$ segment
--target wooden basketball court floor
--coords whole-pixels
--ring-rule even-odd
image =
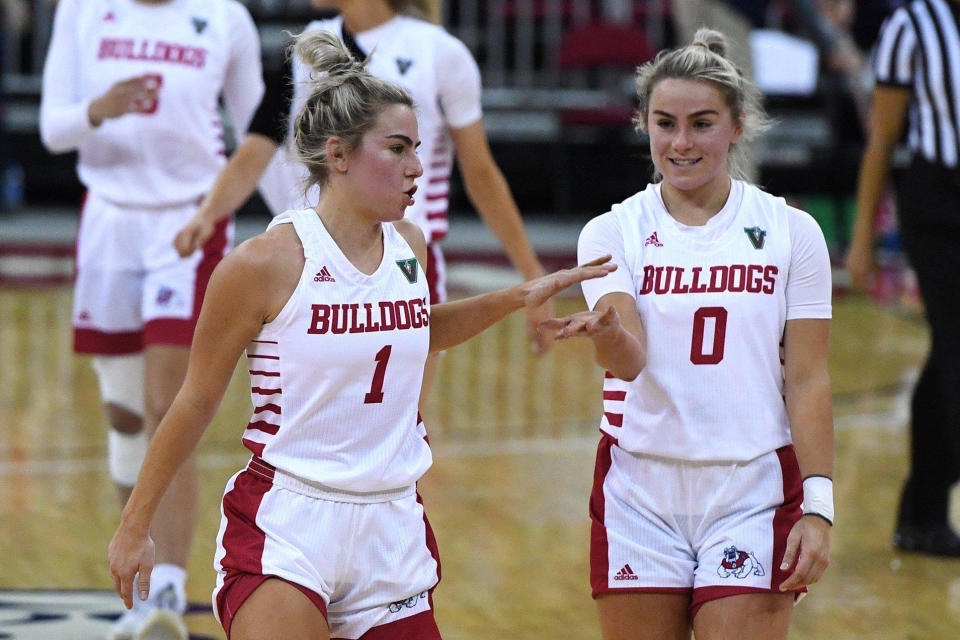
[[[426,415],[436,462],[419,486],[440,545],[443,579],[435,594],[437,618],[446,639],[600,639],[588,582],[588,499],[598,432],[601,374],[586,342],[563,343],[539,361],[530,355],[523,336],[522,317],[517,315],[445,355]],[[97,638],[120,607],[113,596],[104,553],[120,511],[105,465],[105,427],[89,362],[70,353],[70,288],[0,289],[0,432],[4,445],[0,453],[0,638]],[[877,309],[868,299],[837,297],[830,359],[837,433],[836,498],[838,516],[833,538],[832,565],[822,582],[797,606],[790,637],[797,640],[872,638],[887,640],[960,638],[960,562],[893,552],[890,541],[899,488],[906,471],[908,394],[928,341],[920,319]],[[251,411],[245,372],[237,371],[221,409],[200,444],[201,491],[200,516],[190,562],[188,624],[195,639],[224,637],[209,611],[214,536],[219,522],[218,503],[226,481],[247,459],[238,439]],[[568,313],[583,305],[576,297],[559,301],[559,312]]]

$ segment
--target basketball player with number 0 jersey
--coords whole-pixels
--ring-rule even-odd
[[[219,106],[221,96],[237,133],[245,131],[263,91],[258,34],[247,10],[236,0],[59,0],[43,77],[40,130],[44,145],[54,153],[78,150],[78,174],[87,191],[79,226],[73,311],[75,352],[92,355],[111,428],[108,443],[110,473],[124,502],[137,478],[148,438],[169,406],[184,375],[195,323],[210,273],[232,245],[232,222],[223,219],[199,252],[182,260],[171,245],[177,230],[190,219],[227,158]],[[154,569],[157,597],[121,618],[110,636],[118,639],[168,632],[185,637],[181,615],[186,607],[185,570],[193,527],[196,485],[195,468],[185,465],[156,528],[160,564]]]
[[[638,70],[638,129],[648,134],[657,181],[587,224],[579,237],[578,260],[609,254],[619,269],[605,279],[582,284],[589,311],[549,323],[562,337],[592,338],[598,363],[605,368],[600,442],[591,499],[591,582],[605,638],[703,638],[786,639],[794,599],[821,576],[827,564],[832,513],[833,427],[826,359],[831,301],[830,263],[822,231],[810,216],[742,179],[742,147],[766,126],[757,91],[725,57],[726,41],[720,33],[702,28],[691,45],[664,52]]]

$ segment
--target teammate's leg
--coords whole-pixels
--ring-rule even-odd
[[[685,594],[657,593],[609,593],[598,596],[596,600],[603,640],[689,640],[691,631],[688,619],[688,608],[690,604],[690,596]]]
[[[110,475],[116,486],[122,505],[126,503],[135,483],[146,452],[148,438],[143,426],[144,401],[143,394],[144,367],[142,353],[112,356],[94,356],[92,366],[97,375],[101,398],[110,427],[108,435],[108,464]]]
[[[708,601],[700,607],[693,621],[693,629],[697,640],[779,640],[787,638],[789,623],[795,598],[794,593],[753,593],[730,596]]]

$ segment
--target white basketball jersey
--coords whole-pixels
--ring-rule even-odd
[[[367,69],[374,75],[405,88],[414,99],[421,145],[418,151],[424,173],[416,182],[418,189],[413,206],[407,208],[405,217],[419,225],[430,243],[445,237],[448,228],[447,213],[454,148],[448,128],[461,128],[474,123],[483,116],[480,102],[481,86],[479,70],[468,49],[440,26],[399,14],[384,24],[354,35],[357,45],[371,56]],[[302,200],[302,187],[306,173],[305,168],[293,161],[288,150],[281,149],[268,170],[262,188],[276,193],[278,183],[284,183],[281,188],[291,195],[294,208],[312,206],[318,201],[315,189]],[[291,125],[311,92],[310,70],[296,58],[293,63],[294,86]],[[342,33],[342,15],[331,19],[311,22],[304,31],[326,30],[340,37]]]
[[[632,383],[605,375],[601,429],[617,439],[620,446],[628,451],[684,460],[750,460],[792,442],[784,401],[781,344],[787,319],[831,317],[830,263],[823,235],[817,223],[807,214],[749,184],[733,181],[727,204],[701,228],[679,224],[664,208],[658,185],[652,185],[588,223],[581,234],[578,256],[581,263],[610,252],[620,269],[609,276],[582,283],[585,297],[591,309],[604,294],[620,290],[634,296],[646,333],[647,364]]]
[[[244,445],[265,461],[290,474],[340,490],[354,492],[387,491],[411,485],[429,468],[432,458],[417,408],[424,367],[429,347],[429,299],[426,278],[409,245],[391,223],[383,225],[384,254],[379,268],[370,276],[359,272],[340,250],[313,209],[292,211],[274,220],[271,225],[292,222],[303,245],[306,262],[297,287],[275,320],[265,325],[256,339],[246,348],[254,412],[242,438]]]
[[[218,103],[221,92],[237,128],[244,131],[263,92],[258,35],[247,10],[236,0],[174,0],[156,5],[128,0],[60,0],[44,76],[41,128],[48,146],[57,151],[79,149],[78,173],[82,183],[111,202],[124,205],[153,207],[182,204],[198,200],[209,188],[225,162],[224,138]],[[92,128],[86,116],[90,101],[106,93],[116,82],[150,73],[159,87],[159,100],[147,107],[148,113],[125,114]]]

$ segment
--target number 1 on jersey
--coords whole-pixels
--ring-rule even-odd
[[[392,345],[386,345],[375,355],[376,366],[370,391],[364,395],[364,404],[381,403],[384,397],[383,388],[386,367],[392,350]]]

